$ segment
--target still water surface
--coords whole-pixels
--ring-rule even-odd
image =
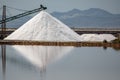
[[[101,47],[69,47],[49,46],[7,46],[6,44],[6,52],[3,48],[3,50],[0,50],[0,80],[120,80],[120,50],[115,50],[111,48],[104,49]],[[1,53],[7,53],[5,54],[7,55],[2,57],[3,54]]]

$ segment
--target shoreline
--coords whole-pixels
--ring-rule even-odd
[[[48,41],[38,41],[24,40],[0,40],[0,45],[37,45],[50,46],[72,46],[79,47],[83,46],[84,47],[93,47],[91,46],[95,47],[93,46],[99,47],[103,47],[101,46],[108,47],[119,47],[120,49],[120,43],[105,42],[95,42],[91,41],[87,42],[89,41],[83,42],[75,42],[71,41],[67,42],[62,42]]]

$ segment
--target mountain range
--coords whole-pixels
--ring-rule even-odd
[[[113,14],[102,9],[96,8],[91,8],[87,10],[85,10],[73,9],[73,10],[66,12],[61,12],[63,13],[59,12],[53,12],[52,15],[56,17],[67,25],[71,27],[89,27],[87,28],[92,27],[120,27],[120,14]]]
[[[97,8],[91,8],[87,10],[85,10],[73,9],[69,11],[65,12],[55,12],[51,13],[51,15],[57,18],[67,25],[71,27],[77,27],[92,28],[107,28],[111,27],[120,28],[120,14],[113,14],[105,10]],[[32,18],[31,16],[27,16],[10,22],[7,24],[9,28],[10,27],[18,27],[25,23],[26,22],[31,18]]]

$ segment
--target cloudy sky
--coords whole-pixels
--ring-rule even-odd
[[[33,9],[38,8],[41,3],[48,7],[48,11],[47,9],[48,12],[58,11],[65,12],[63,11],[68,11],[75,8],[82,10],[88,9],[91,8],[99,8],[109,11],[109,12],[117,14],[120,13],[120,0],[0,0],[0,6],[1,8],[3,4],[7,4],[5,5],[9,6],[22,9],[29,10]]]

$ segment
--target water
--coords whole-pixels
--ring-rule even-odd
[[[46,46],[6,46],[6,52],[4,49],[4,45],[1,51],[0,49],[1,54],[0,52],[0,80],[120,80],[120,50],[117,50],[110,48],[94,47],[72,47]],[[6,58],[4,55],[2,58],[2,53],[6,53]]]

